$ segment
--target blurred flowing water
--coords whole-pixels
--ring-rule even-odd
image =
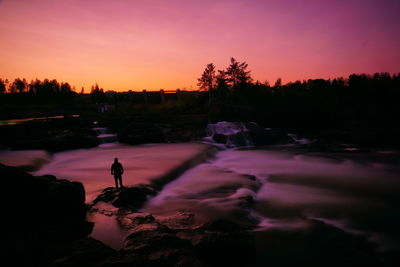
[[[215,159],[194,168],[166,186],[161,192],[146,205],[145,211],[162,214],[179,210],[195,211],[200,215],[207,217],[222,217],[237,221],[256,221],[259,229],[275,227],[284,229],[296,226],[300,218],[318,219],[347,231],[364,235],[370,239],[378,242],[382,249],[389,247],[398,247],[400,215],[400,186],[399,173],[386,166],[380,165],[359,163],[349,160],[335,160],[327,158],[313,157],[285,152],[277,152],[265,150],[226,150],[218,153]],[[254,204],[251,208],[241,206],[243,197],[254,199]],[[248,179],[254,175],[255,181]]]
[[[209,219],[222,218],[246,224],[256,225],[256,232],[274,228],[285,231],[304,226],[300,221],[309,220],[318,220],[353,234],[362,236],[376,244],[379,250],[400,249],[400,228],[400,169],[398,164],[387,164],[382,155],[391,153],[391,158],[400,158],[400,151],[377,151],[373,153],[353,152],[359,149],[345,149],[340,153],[323,152],[318,154],[306,153],[300,149],[296,150],[296,144],[303,145],[311,143],[308,139],[298,137],[294,134],[288,134],[293,140],[295,144],[268,147],[255,149],[250,147],[251,140],[244,141],[245,147],[235,147],[233,141],[239,134],[244,138],[248,138],[246,125],[239,123],[221,122],[208,126],[209,137],[205,138],[206,143],[213,143],[212,135],[219,134],[228,135],[226,144],[215,144],[222,150],[212,159],[189,170],[177,179],[165,186],[163,190],[146,204],[143,211],[161,215],[175,212],[177,210],[195,212],[198,218]]]
[[[220,151],[212,158],[195,166],[188,166],[187,171],[165,186],[158,195],[148,201],[141,211],[162,215],[182,211],[194,212],[199,220],[222,218],[255,226],[257,231],[274,228],[285,231],[302,226],[301,220],[317,219],[353,234],[364,236],[379,245],[379,249],[399,248],[400,232],[400,172],[398,167],[373,160],[360,152],[344,158],[328,153],[321,153],[316,157],[292,149],[287,151],[287,146],[261,149],[255,149],[250,147],[227,149],[227,146],[219,145]],[[85,186],[89,203],[103,189],[114,184],[109,168],[114,157],[118,157],[125,167],[124,182],[127,186],[148,182],[155,177],[161,176],[192,157],[200,157],[206,145],[197,143],[131,146],[114,143],[106,143],[96,148],[67,151],[50,155],[42,151],[0,152],[0,161],[6,164],[23,166],[36,163],[40,169],[33,174],[53,174],[60,178],[81,181]],[[121,248],[124,234],[119,229],[113,218],[103,214],[91,214],[91,218],[97,225],[93,236],[115,248]],[[237,134],[246,130],[243,125],[235,125],[227,124],[224,131],[215,126],[208,127],[212,133]],[[113,140],[111,135],[100,128],[98,132]],[[397,151],[385,151],[381,153],[400,155]],[[102,209],[113,212],[113,208],[106,206]],[[206,138],[207,143],[213,143],[212,138]],[[309,141],[299,139],[295,136],[299,143]],[[364,157],[369,159],[360,161]]]
[[[114,179],[111,173],[110,169],[115,157],[118,157],[124,168],[123,180],[124,186],[133,186],[139,184],[146,184],[157,178],[167,174],[184,163],[189,159],[201,155],[203,150],[206,150],[207,146],[199,143],[173,144],[160,144],[133,146],[125,145],[117,143],[105,143],[96,148],[75,150],[60,152],[53,155],[51,160],[40,169],[33,174],[37,175],[52,174],[61,179],[65,179],[82,182],[85,186],[87,202],[91,202],[103,189],[114,186]]]

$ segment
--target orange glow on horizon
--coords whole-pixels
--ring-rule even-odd
[[[254,80],[269,81],[272,85],[279,76],[285,82],[314,78],[333,78],[353,73],[400,72],[400,38],[398,34],[400,4],[395,1],[387,0],[385,4],[371,1],[308,1],[306,5],[300,0],[284,1],[271,0],[267,1],[190,1],[172,0],[167,2],[159,0],[139,1],[117,0],[113,1],[99,0],[93,1],[25,0],[0,0],[0,33],[2,37],[0,44],[0,78],[12,80],[18,77],[29,80],[49,78],[71,83],[79,93],[82,85],[87,93],[96,82],[106,90],[125,91],[160,90],[173,90],[178,89],[197,90],[197,80],[207,63],[214,63],[218,69],[226,68],[231,57],[248,63]]]

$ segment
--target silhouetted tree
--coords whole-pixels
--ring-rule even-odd
[[[22,93],[26,87],[26,83],[25,79],[23,80],[19,79],[21,78],[16,78],[12,84],[10,86],[10,93]]]
[[[6,89],[6,84],[4,80],[2,79],[0,79],[0,94],[1,94],[5,93]]]
[[[9,86],[9,93],[13,93],[11,94],[17,93],[17,79],[15,79]]]
[[[213,63],[210,63],[209,65],[208,63],[202,75],[198,80],[198,85],[200,88],[201,89],[209,91],[213,90],[216,82],[215,67]]]
[[[228,87],[227,83],[227,79],[226,72],[223,70],[218,70],[218,74],[216,76],[216,80],[217,88],[220,89],[226,89]]]
[[[104,102],[105,100],[105,94],[103,88],[100,88],[98,84],[96,83],[95,85],[91,87],[91,96],[93,100],[93,101],[98,102]]]
[[[241,84],[251,83],[252,79],[250,75],[250,71],[246,71],[248,64],[245,62],[239,62],[235,60],[232,56],[231,60],[231,64],[228,67],[226,71],[227,79],[228,83],[230,83],[233,87],[237,86]]]
[[[227,83],[227,79],[226,72],[223,70],[218,70],[218,74],[216,76],[216,95],[220,100],[224,100],[227,96],[229,93],[229,88]]]
[[[71,87],[69,83],[61,83],[60,88],[60,93],[64,94],[62,95],[67,95],[71,93],[72,91]]]
[[[274,86],[275,88],[279,88],[282,87],[282,79],[280,78],[278,78],[275,83]]]
[[[34,95],[37,95],[40,90],[41,84],[40,80],[36,79],[34,82],[33,79],[29,85],[29,92]]]

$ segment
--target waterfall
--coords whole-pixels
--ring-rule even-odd
[[[231,122],[223,121],[212,124],[208,124],[207,129],[207,138],[205,138],[205,141],[218,143],[223,144],[228,148],[237,147],[246,147],[253,146],[253,141],[248,133],[249,131],[245,124],[241,122]]]

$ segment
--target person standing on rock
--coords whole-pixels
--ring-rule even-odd
[[[123,187],[122,182],[122,175],[124,171],[123,168],[122,164],[118,162],[118,158],[116,158],[115,157],[114,162],[111,167],[111,175],[115,175],[114,176],[116,187],[117,189],[118,187],[118,182],[121,189]]]

